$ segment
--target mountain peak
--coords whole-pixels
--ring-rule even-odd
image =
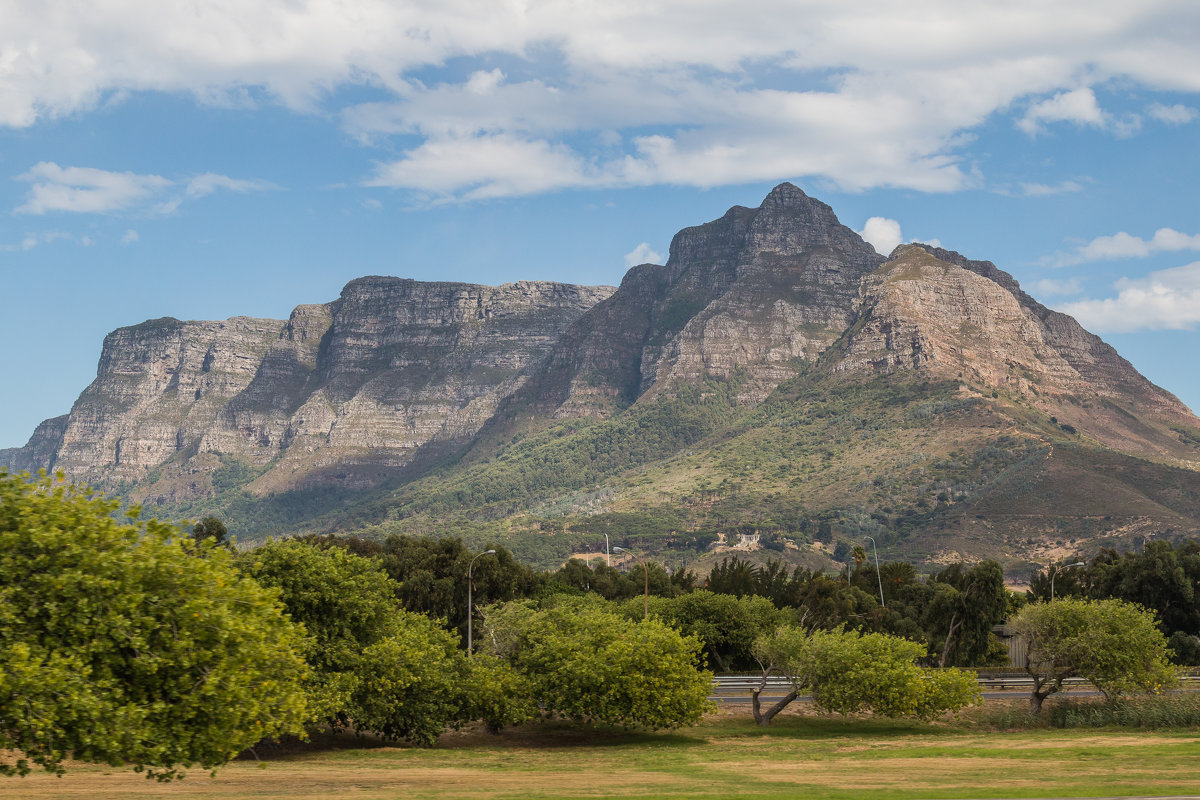
[[[784,206],[811,203],[812,199],[797,186],[789,182],[782,182],[773,188],[764,199],[762,207]]]

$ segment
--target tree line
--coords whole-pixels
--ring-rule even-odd
[[[206,517],[189,530],[141,517],[136,508],[118,520],[115,501],[44,476],[35,480],[0,472],[0,750],[0,773],[23,774],[35,765],[60,772],[66,758],[130,765],[166,780],[192,766],[213,768],[263,739],[305,735],[312,726],[347,729],[428,746],[445,730],[478,721],[493,730],[548,715],[583,723],[659,730],[695,723],[709,706],[710,668],[760,670],[764,680],[754,698],[754,717],[766,725],[786,703],[808,690],[818,708],[835,712],[928,717],[978,701],[971,676],[954,668],[987,663],[999,654],[990,630],[1024,602],[1004,588],[998,564],[954,565],[924,579],[905,563],[869,568],[862,553],[842,576],[726,558],[700,587],[692,572],[669,572],[645,558],[630,572],[573,560],[554,572],[535,572],[498,545],[477,553],[455,538],[391,537],[381,542],[332,535],[274,541],[237,553],[221,520]],[[1074,628],[1058,623],[1029,630],[1046,697],[1061,685],[1062,671],[1090,669],[1083,636],[1064,646],[1062,631],[1079,630],[1095,603],[1083,602]],[[1101,666],[1125,669],[1124,679],[1096,671],[1100,684],[1114,692],[1151,685],[1146,670],[1106,654]],[[786,675],[793,688],[785,702],[763,710],[758,695],[771,674]],[[475,608],[476,653],[464,648],[469,580]],[[1170,682],[1161,669],[1152,681]]]

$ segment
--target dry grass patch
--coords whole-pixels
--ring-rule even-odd
[[[76,765],[63,780],[43,773],[0,782],[0,797],[123,800],[186,798],[196,800],[344,798],[348,800],[562,798],[791,798],[869,798],[1069,796],[1183,794],[1196,790],[1200,737],[1197,733],[1135,735],[1125,731],[1034,731],[986,733],[950,725],[798,716],[783,718],[763,729],[744,717],[716,716],[685,732],[649,735],[580,730],[553,724],[535,726],[494,737],[476,730],[450,734],[434,749],[397,748],[345,737],[324,739],[311,746],[261,751],[264,761],[240,760],[222,769],[214,779],[201,772],[175,784],[154,784],[135,774],[98,766]]]

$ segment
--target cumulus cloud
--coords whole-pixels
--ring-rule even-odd
[[[88,167],[62,167],[53,162],[40,162],[16,179],[32,184],[24,202],[14,210],[18,213],[41,215],[49,212],[106,213],[148,210],[153,213],[173,213],[185,198],[200,198],[220,189],[243,192],[274,188],[272,184],[261,181],[236,179],[212,173],[204,173],[185,182],[183,192],[164,200],[160,199],[180,186],[176,181],[158,175],[110,171]]]
[[[1061,122],[1068,122],[1102,128],[1106,123],[1106,116],[1099,106],[1093,90],[1089,88],[1082,88],[1058,93],[1052,97],[1034,104],[1030,106],[1023,118],[1017,123],[1019,128],[1032,135],[1041,131],[1046,123]]]
[[[86,246],[92,244],[93,240],[89,236],[77,237],[69,232],[54,230],[26,233],[18,245],[6,244],[0,246],[0,251],[6,252],[29,251],[41,245],[50,244],[60,241],[69,241]]]
[[[874,247],[876,251],[882,255],[889,255],[903,240],[900,223],[894,220],[882,217],[871,217],[866,222],[862,231],[858,232],[860,236]]]
[[[1087,328],[1101,332],[1128,332],[1146,329],[1194,329],[1200,322],[1200,262],[1195,262],[1184,266],[1153,272],[1142,278],[1122,278],[1113,285],[1117,292],[1116,298],[1088,299],[1061,305],[1061,310],[1075,317]]]
[[[1056,184],[1024,183],[1019,184],[1022,195],[1029,197],[1041,197],[1082,191],[1083,187],[1078,181],[1070,180],[1065,180]]]
[[[966,4],[945,0],[897,4],[888,0],[765,0],[752,8],[730,2],[608,0],[603,3],[484,3],[462,0],[313,0],[297,3],[245,0],[73,3],[66,0],[13,0],[0,14],[0,125],[19,126],[91,108],[138,91],[190,92],[200,101],[248,108],[266,102],[338,116],[353,135],[366,139],[404,134],[401,158],[379,167],[370,182],[396,186],[446,200],[533,193],[568,187],[669,183],[702,186],[788,177],[819,178],[849,191],[884,186],[945,192],[980,182],[961,152],[964,136],[996,114],[1025,108],[1020,124],[1031,133],[1062,122],[1101,127],[1120,135],[1135,131],[1139,119],[1105,114],[1093,89],[1109,82],[1173,92],[1200,92],[1200,54],[1192,35],[1199,10],[1186,0],[1072,0]],[[384,97],[374,103],[342,108],[345,86],[367,86]],[[466,152],[475,147],[528,162],[473,159]],[[476,170],[457,170],[446,160],[451,152],[465,155]],[[1156,119],[1187,114],[1167,107],[1146,112]]]
[[[462,199],[471,200],[533,193],[570,187],[584,182],[587,166],[569,148],[542,140],[530,140],[507,135],[430,140],[405,154],[401,160],[380,165],[368,186],[416,189],[444,199],[458,191]]]
[[[625,267],[631,267],[646,263],[653,263],[658,264],[662,263],[663,256],[658,252],[652,249],[651,245],[646,242],[642,242],[635,249],[624,256]]]
[[[1102,110],[1092,88],[1084,87],[1058,93],[1047,99],[1032,104],[1016,126],[1032,136],[1042,132],[1048,123],[1072,123],[1078,126],[1092,127],[1109,131],[1120,137],[1132,136],[1141,128],[1142,120],[1137,114],[1114,115]]]
[[[1147,114],[1158,121],[1171,125],[1180,125],[1189,123],[1200,117],[1200,113],[1194,108],[1178,104],[1168,106],[1158,103],[1153,103],[1147,109]]]
[[[140,239],[138,232],[132,229],[127,229],[123,234],[120,240],[122,245],[128,245],[136,242]]]
[[[20,213],[43,214],[53,211],[92,213],[105,213],[126,210],[141,203],[158,192],[172,185],[172,181],[157,175],[142,175],[129,172],[112,172],[93,168],[75,167],[62,167],[52,162],[40,162],[17,178],[32,184],[25,202],[14,210]]]
[[[1200,251],[1200,234],[1187,234],[1165,227],[1157,230],[1150,239],[1144,239],[1125,232],[1098,237],[1080,246],[1073,252],[1059,255],[1052,260],[1055,265],[1063,266],[1096,261],[1135,258],[1146,258],[1159,252]]]
[[[204,173],[190,179],[186,185],[186,194],[190,197],[202,197],[211,194],[219,189],[223,189],[239,193],[245,193],[255,191],[264,191],[279,188],[267,181],[237,179],[213,173]]]

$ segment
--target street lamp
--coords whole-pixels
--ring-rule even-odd
[[[629,553],[636,561],[640,561],[643,567],[645,580],[644,599],[644,618],[648,620],[648,565],[644,558],[632,551],[615,545],[612,550],[618,553]]]
[[[881,608],[886,608],[883,591],[880,567],[877,551],[876,543],[873,537],[869,536],[865,536],[864,538],[870,540],[872,543],[877,573],[877,578],[879,586],[879,590],[881,603]]]
[[[493,549],[491,549],[478,554],[469,562],[468,571],[468,649],[468,655],[472,655],[473,649],[472,629],[473,615],[472,574],[473,566],[476,560],[485,555],[493,555],[497,552]]]
[[[1062,566],[1054,565],[1051,574],[1051,596],[1050,601],[1053,602],[1055,597],[1054,583],[1057,573],[1061,570],[1075,567],[1086,566],[1085,562],[1082,561]]]

